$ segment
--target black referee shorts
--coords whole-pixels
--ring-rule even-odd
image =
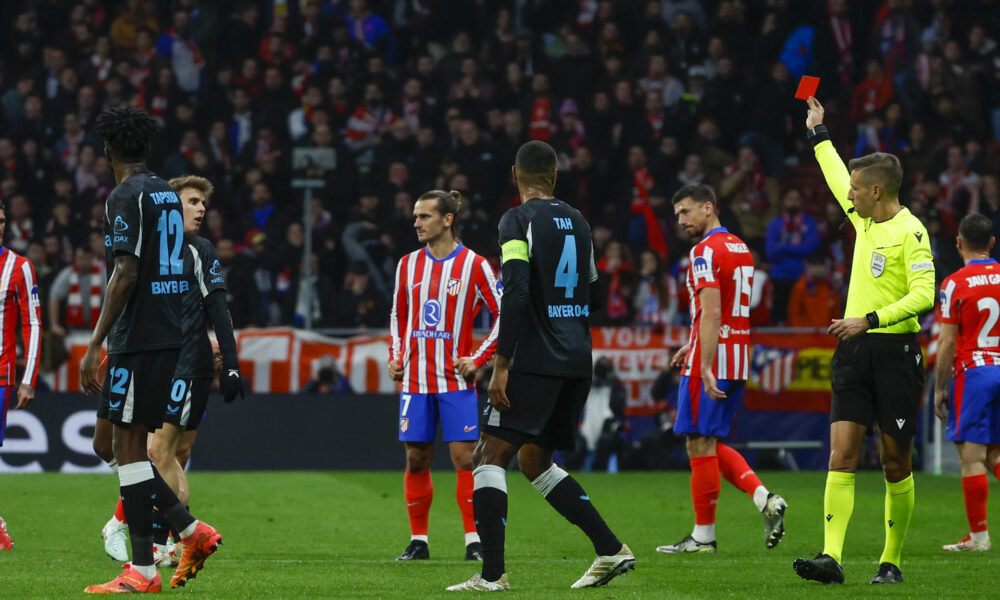
[[[510,372],[506,388],[506,392],[511,408],[501,413],[488,404],[484,412],[481,430],[518,447],[526,443],[531,443],[550,450],[574,450],[576,441],[576,434],[582,409],[588,397],[591,385],[591,377],[557,377],[517,371]]]
[[[832,361],[832,385],[833,395],[830,422],[849,421],[870,427],[876,422],[882,431],[903,443],[909,443],[914,437],[926,370],[915,334],[863,334],[848,340],[839,342]]]

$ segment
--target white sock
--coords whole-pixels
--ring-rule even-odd
[[[167,552],[167,545],[154,543],[153,545],[154,549],[154,553],[157,552],[164,554]]]
[[[116,516],[112,516],[111,520],[109,522],[110,525],[115,528],[120,528],[126,525],[124,522],[118,520]]]
[[[155,577],[157,573],[155,565],[137,565],[133,563],[132,568],[148,579],[151,579]]]
[[[429,542],[428,541],[428,535],[411,535],[411,541],[421,541],[425,543]]]
[[[715,524],[705,525],[698,525],[696,524],[692,533],[692,537],[697,541],[701,543],[709,543],[715,541]]]
[[[766,508],[767,500],[769,493],[765,486],[761,485],[753,491],[753,501],[759,512],[762,511]]]
[[[187,537],[193,534],[199,522],[198,520],[194,520],[187,528],[178,533],[182,539]]]
[[[988,530],[986,530],[979,532],[970,532],[971,540],[977,543],[982,543],[988,541],[989,537]]]
[[[468,546],[473,543],[480,543],[480,538],[477,532],[473,531],[474,532],[465,532],[465,545]]]

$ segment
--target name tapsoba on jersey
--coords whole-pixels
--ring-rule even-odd
[[[114,188],[107,200],[105,210],[105,242],[110,280],[114,273],[114,256],[125,253],[139,258],[138,279],[122,314],[112,327],[108,336],[108,354],[140,352],[181,347],[183,339],[180,295],[190,290],[190,283],[184,276],[184,229],[181,203],[176,193],[166,182],[150,172],[140,172],[129,177]]]
[[[1000,365],[1000,277],[1000,264],[991,259],[972,261],[944,280],[940,291],[939,322],[958,325],[956,348],[953,364],[953,373],[956,377],[965,370],[988,365]]]
[[[689,341],[690,347],[681,373],[690,377],[701,377],[701,342],[699,335],[702,306],[698,292],[706,288],[716,288],[720,290],[721,326],[716,353],[713,362],[713,372],[717,380],[745,380],[749,379],[750,333],[749,307],[755,263],[745,242],[721,227],[709,231],[705,238],[691,249],[687,282],[690,298],[690,311],[692,322]]]
[[[483,306],[487,306],[496,318],[499,312],[500,290],[493,272],[486,260],[460,244],[449,256],[441,260],[435,259],[425,247],[404,256],[397,265],[390,326],[392,341],[390,360],[400,362],[404,370],[403,391],[407,393],[432,394],[466,390],[472,385],[456,373],[455,364],[460,357],[471,356],[477,367],[483,366],[494,354],[499,323],[497,317],[489,334],[476,350],[472,353],[473,321]]]
[[[205,238],[190,235],[185,237],[184,260],[184,275],[191,288],[182,296],[184,342],[179,354],[174,376],[183,379],[211,377],[214,375],[214,359],[207,328],[207,316],[204,306],[204,300],[213,292],[226,289],[221,265],[213,245]]]

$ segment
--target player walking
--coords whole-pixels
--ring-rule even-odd
[[[804,578],[829,583],[842,583],[844,579],[841,556],[848,523],[853,512],[855,476],[865,430],[876,422],[880,429],[880,457],[886,482],[885,515],[886,539],[878,570],[871,583],[902,583],[900,567],[902,546],[913,510],[914,496],[911,454],[924,378],[923,355],[915,337],[920,328],[917,317],[934,306],[935,276],[929,237],[923,224],[898,201],[903,172],[897,156],[878,152],[850,161],[849,173],[831,142],[823,122],[823,107],[810,96],[806,126],[826,182],[857,232],[845,318],[833,321],[827,332],[840,339],[832,361],[831,453],[824,500],[824,550],[813,559],[799,558],[794,563],[795,572]]]
[[[498,225],[502,256],[503,296],[494,371],[489,387],[490,402],[475,453],[474,488],[474,512],[483,546],[483,571],[465,582],[446,588],[450,591],[501,591],[510,589],[503,560],[507,509],[506,468],[516,453],[523,473],[561,515],[577,526],[592,540],[597,556],[589,569],[572,587],[597,587],[634,568],[635,556],[610,530],[579,483],[551,461],[554,449],[573,450],[579,415],[588,395],[592,376],[592,360],[589,316],[597,278],[590,227],[579,211],[553,197],[557,158],[554,150],[546,143],[532,140],[519,148],[513,172],[523,204],[507,211]]]
[[[154,506],[164,514],[184,544],[184,552],[170,585],[177,588],[196,576],[207,557],[216,551],[223,538],[214,528],[193,518],[148,459],[147,433],[161,427],[179,351],[183,343],[182,296],[189,286],[183,275],[184,224],[179,198],[167,183],[148,170],[145,163],[156,122],[146,113],[133,107],[108,109],[97,117],[94,130],[102,137],[117,183],[106,202],[105,225],[110,276],[100,317],[81,365],[81,384],[88,393],[104,392],[100,414],[114,424],[113,437],[125,514],[129,523],[133,559],[129,569],[108,583],[87,587],[87,593],[160,592],[161,580],[152,561],[152,515]],[[108,339],[109,368],[102,387],[97,376],[104,339]]]
[[[15,410],[26,408],[34,398],[38,370],[40,345],[42,335],[37,281],[31,261],[0,245],[0,323],[0,333],[3,337],[0,358],[0,446],[3,445],[6,428],[6,416],[16,388],[17,402]],[[23,343],[25,352],[25,369],[19,385],[16,381],[16,330],[19,317],[21,322]],[[5,521],[0,516],[0,550],[11,550],[13,543],[7,531]],[[4,206],[0,202],[0,244],[3,240],[6,223]]]
[[[498,319],[482,344],[472,353],[473,321],[484,304],[497,316],[500,293],[492,270],[486,260],[459,243],[456,221],[461,204],[460,192],[435,190],[422,194],[414,206],[414,225],[418,239],[426,246],[403,257],[398,263],[390,326],[392,338],[389,373],[393,380],[403,382],[400,398],[399,439],[405,443],[407,464],[404,479],[404,490],[411,530],[411,542],[398,560],[429,559],[428,534],[428,516],[433,494],[430,466],[433,456],[433,444],[439,420],[457,473],[457,501],[463,517],[467,560],[481,560],[481,547],[473,512],[472,452],[478,433],[478,401],[474,381],[475,371],[492,358],[497,339]]]
[[[735,450],[721,443],[721,439],[728,435],[735,411],[742,401],[750,365],[750,298],[754,266],[748,246],[719,223],[716,195],[708,185],[689,184],[680,188],[672,198],[678,222],[692,240],[700,240],[691,250],[687,282],[692,320],[689,343],[677,351],[671,364],[682,368],[678,399],[678,411],[674,431],[687,436],[686,446],[691,468],[691,492],[695,513],[695,524],[693,532],[676,544],[658,547],[656,551],[666,553],[715,552],[717,548],[715,533],[716,507],[720,490],[720,473],[730,483],[750,496],[763,519],[766,548],[774,548],[784,536],[784,514],[788,504],[781,496],[769,492],[741,455]]]
[[[960,542],[943,546],[944,551],[987,551],[992,549],[987,524],[988,472],[1000,478],[1000,326],[1000,264],[989,256],[995,243],[992,220],[980,214],[968,214],[960,223],[957,244],[965,266],[944,280],[940,291],[938,358],[935,389],[935,410],[939,418],[947,423],[947,437],[956,444],[961,464],[962,486],[970,534]]]

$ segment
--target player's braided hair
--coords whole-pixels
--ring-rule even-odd
[[[460,241],[460,231],[458,223],[459,214],[462,204],[462,196],[461,192],[454,190],[449,191],[439,190],[431,190],[421,195],[417,200],[436,200],[436,211],[443,217],[448,214],[453,214],[453,221],[450,229],[454,239]]]
[[[104,142],[106,148],[111,155],[118,160],[129,162],[144,162],[149,154],[151,138],[159,129],[157,122],[147,113],[141,109],[127,106],[111,108],[99,114],[95,122],[95,132]]]

